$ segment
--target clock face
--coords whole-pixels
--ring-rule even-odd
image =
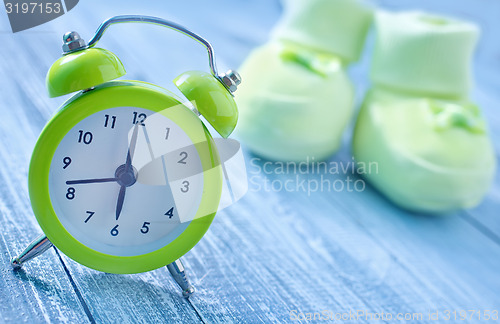
[[[53,156],[49,172],[49,193],[53,209],[63,227],[78,241],[91,249],[108,255],[121,256],[137,256],[155,251],[174,241],[189,225],[195,216],[202,199],[204,179],[201,160],[195,145],[182,127],[163,114],[136,107],[116,107],[99,111],[81,120],[64,135]]]

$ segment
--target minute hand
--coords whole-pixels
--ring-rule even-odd
[[[116,178],[101,178],[99,179],[92,179],[74,180],[66,181],[66,185],[81,184],[98,183],[115,182],[119,180]]]
[[[125,166],[126,164],[126,171],[129,172],[132,164],[132,159],[134,155],[137,142],[138,132],[138,124],[139,123],[135,124],[133,132],[129,146],[127,153],[126,161]]]

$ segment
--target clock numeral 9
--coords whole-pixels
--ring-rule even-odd
[[[63,160],[63,165],[64,163],[63,169],[65,169],[70,165],[72,161],[70,157],[65,157]]]
[[[111,229],[110,234],[113,236],[117,236],[119,234],[118,227],[120,225],[117,225]]]
[[[83,143],[88,145],[89,144],[92,142],[93,138],[93,136],[91,132],[85,132],[84,134],[83,130],[79,130],[79,136],[78,143],[81,143],[83,140]]]
[[[150,225],[150,222],[144,222],[144,223],[140,231],[141,231],[141,233],[145,234],[149,232],[149,226],[147,225]]]
[[[66,197],[69,200],[71,200],[75,198],[75,188],[71,187],[70,186],[67,190]]]
[[[142,126],[145,126],[144,121],[146,120],[147,116],[147,115],[143,113],[133,112],[134,117],[133,120],[133,124],[138,124]]]

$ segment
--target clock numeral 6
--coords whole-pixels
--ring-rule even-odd
[[[65,157],[63,160],[63,165],[64,163],[63,169],[65,169],[70,165],[72,161],[70,157]]]
[[[67,190],[66,197],[69,200],[71,200],[75,198],[75,188],[71,187],[70,186]]]
[[[117,225],[111,229],[110,234],[113,236],[117,236],[119,234],[118,227],[120,225]]]
[[[93,136],[91,132],[84,132],[83,130],[79,130],[79,136],[78,143],[80,143],[82,142],[87,145],[91,143],[93,139]]]
[[[147,225],[150,225],[150,222],[144,222],[144,223],[140,231],[141,231],[141,233],[145,234],[149,232],[149,226]]]

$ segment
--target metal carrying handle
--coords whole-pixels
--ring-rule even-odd
[[[132,15],[123,15],[110,18],[103,22],[97,29],[95,34],[88,44],[88,48],[95,46],[109,26],[120,23],[136,22],[141,23],[148,23],[163,26],[177,31],[195,40],[203,45],[207,49],[210,69],[213,76],[220,80],[216,66],[214,49],[210,43],[202,37],[186,28],[180,25],[170,21],[155,17],[150,16]]]
[[[229,91],[231,95],[236,91],[238,86],[241,82],[241,77],[236,71],[230,70],[223,74],[219,75],[216,66],[214,49],[209,42],[199,35],[176,23],[155,17],[136,15],[123,15],[121,16],[116,16],[108,19],[101,24],[93,37],[87,45],[77,32],[69,32],[63,35],[63,55],[94,47],[101,38],[108,27],[114,24],[131,22],[148,23],[163,26],[177,31],[195,40],[201,44],[207,49],[210,69],[211,73],[217,80],[223,84],[225,88]]]

